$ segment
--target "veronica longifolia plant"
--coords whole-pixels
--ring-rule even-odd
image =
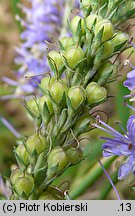
[[[18,163],[18,168],[12,172],[10,180],[13,193],[10,199],[64,199],[64,193],[50,184],[69,167],[79,163],[83,158],[83,152],[78,143],[79,136],[93,128],[89,125],[93,122],[93,117],[89,114],[92,108],[106,101],[108,96],[106,85],[117,73],[117,66],[111,62],[111,57],[121,52],[127,47],[129,36],[117,28],[128,19],[134,17],[135,7],[134,1],[122,1],[116,0],[100,1],[82,0],[81,5],[83,16],[75,16],[68,25],[73,36],[61,38],[58,42],[58,46],[57,51],[53,50],[48,53],[47,57],[51,72],[53,72],[54,76],[49,75],[43,78],[39,86],[42,93],[41,97],[32,99],[26,102],[25,106],[36,124],[36,129],[31,136],[23,139],[23,143],[13,150]]]

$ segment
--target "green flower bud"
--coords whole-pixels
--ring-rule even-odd
[[[129,39],[129,35],[124,32],[118,32],[116,35],[111,41],[113,43],[115,50],[116,51],[120,49],[122,46],[124,48],[126,46],[124,46]]]
[[[87,131],[91,130],[90,126],[90,122],[94,121],[93,120],[93,118],[89,113],[87,114],[86,114],[80,117],[78,121],[76,123],[73,129],[75,135],[76,133],[77,135],[81,133],[87,132]]]
[[[68,95],[71,101],[72,107],[75,109],[77,109],[80,104],[85,101],[86,96],[85,91],[83,88],[83,87],[78,86],[74,86],[70,88],[69,87]]]
[[[56,187],[52,186],[54,187],[48,186],[44,192],[42,193],[38,199],[41,200],[63,200],[64,199],[64,195],[63,191],[62,191]]]
[[[28,197],[29,197],[32,191],[33,187],[33,182],[27,177],[19,177],[15,183],[14,188],[16,192],[20,197],[21,195],[22,197],[23,193]]]
[[[14,193],[15,194],[13,194],[10,196],[10,200],[18,200],[19,199],[18,195]]]
[[[19,179],[17,178],[24,177],[24,174],[25,176],[25,177],[29,178],[32,183],[34,181],[32,175],[26,172],[25,173],[25,174],[20,170],[22,169],[17,168],[16,169],[12,171],[10,178],[12,185],[15,185],[17,180]]]
[[[68,64],[71,69],[74,69],[77,65],[84,57],[84,53],[82,49],[80,48],[82,47],[73,47],[68,50],[67,51],[65,55],[65,57],[67,60]]]
[[[68,164],[68,160],[65,152],[60,146],[57,146],[53,148],[50,153],[47,159],[48,166],[47,175],[48,179],[52,178],[56,175],[62,172],[64,169]]]
[[[90,82],[86,88],[87,101],[89,105],[90,105],[102,102],[107,96],[107,92],[105,88],[100,86],[100,85],[94,82],[91,82],[91,84]]]
[[[39,116],[39,110],[37,105],[38,101],[39,100],[34,99],[30,99],[27,103],[27,105],[30,109],[35,115]]]
[[[54,65],[54,62],[56,66],[58,71],[64,66],[64,63],[62,58],[59,52],[55,51],[50,51],[48,55],[51,59],[52,60],[54,61],[52,62]],[[52,68],[51,64],[50,66],[50,61],[49,63],[50,67]]]
[[[81,6],[81,9],[84,15],[87,16],[90,14],[91,11],[90,2],[91,4],[90,0],[82,0],[81,4],[80,2]]]
[[[35,134],[33,135],[32,135],[27,139],[26,143],[26,147],[29,154],[32,155],[32,154],[35,150],[38,155],[45,150],[46,146],[46,141],[44,137],[38,134],[39,135]]]
[[[49,110],[50,114],[53,114],[54,110],[53,112],[53,108],[51,100],[49,96],[47,95],[42,96],[44,97],[39,98],[38,102],[39,106],[41,112],[43,112],[44,105],[45,101]]]
[[[114,46],[112,42],[110,41],[105,42],[98,50],[97,53],[101,51],[99,50],[102,50],[101,55],[101,57],[99,58],[104,59],[105,59],[109,57],[114,51]]]
[[[78,163],[82,160],[83,156],[83,153],[81,149],[80,148],[74,149],[75,148],[70,148],[66,150],[65,151],[68,158],[68,160],[72,166],[73,165]]]
[[[103,58],[105,58],[111,55],[114,51],[114,47],[111,41],[107,41],[109,42],[105,42],[103,45],[104,49],[103,56]]]
[[[94,81],[97,81],[99,85],[106,83],[106,82],[108,79],[112,74],[116,74],[117,68],[117,66],[113,64],[111,63],[113,62],[107,61],[98,69],[97,75],[95,77]]]
[[[16,152],[21,160],[22,160],[25,165],[28,165],[29,163],[29,156],[24,145],[22,144],[21,144],[16,148]]]
[[[90,6],[91,2],[91,0],[82,0],[83,7],[87,7]]]
[[[53,78],[55,77],[51,77],[47,76],[49,77],[44,77],[41,81],[41,85],[40,83],[41,88],[45,91],[50,90],[50,87],[53,83],[55,79]]]
[[[81,26],[80,27],[82,31],[83,35],[85,33],[84,26],[84,19],[79,16],[75,16],[71,21],[71,29],[74,35],[77,31],[78,29],[79,22],[81,22]]]
[[[91,29],[95,21],[96,19],[98,23],[101,19],[102,20],[103,19],[99,16],[95,14],[93,14],[89,15],[86,19],[86,25],[88,29]]]
[[[57,81],[56,79],[51,86],[50,91],[52,97],[56,103],[59,103],[61,100],[64,93],[65,92],[66,93],[68,89],[66,83],[64,81],[60,80]]]
[[[19,177],[23,176],[23,175],[22,171],[18,168],[14,170],[13,170],[11,174],[10,179],[13,186],[18,178]]]
[[[102,20],[96,24],[95,28],[94,32],[95,30],[95,35],[97,35],[100,30],[104,27],[102,38],[102,42],[103,42],[110,39],[113,35],[114,33],[114,28],[112,24],[109,20],[105,19]]]
[[[74,44],[74,42],[72,37],[64,37],[60,39],[60,42],[62,46],[62,49],[66,50],[73,46]]]

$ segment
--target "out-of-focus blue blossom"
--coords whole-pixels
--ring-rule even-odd
[[[15,62],[19,67],[18,71],[15,72],[15,80],[4,76],[2,77],[2,81],[14,87],[15,91],[10,95],[0,96],[0,100],[6,100],[16,98],[23,98],[25,93],[33,93],[36,87],[37,87],[37,83],[41,80],[43,74],[49,71],[49,67],[47,62],[46,51],[48,44],[44,41],[51,42],[51,37],[57,40],[61,32],[61,28],[63,28],[63,20],[65,13],[66,8],[65,4],[71,8],[74,2],[75,7],[79,7],[79,0],[72,0],[68,1],[62,0],[26,0],[31,3],[31,7],[27,7],[21,4],[18,5],[22,11],[25,15],[23,19],[17,15],[17,20],[20,21],[24,29],[20,36],[22,41],[20,47],[15,47],[16,55]],[[12,126],[4,117],[0,115],[0,119],[7,128],[17,137],[19,137],[19,135]],[[30,79],[26,79],[26,77],[30,77]]]
[[[131,116],[130,116],[127,122],[127,132],[123,135],[114,129],[104,122],[98,117],[98,122],[101,124],[92,124],[96,127],[104,131],[113,136],[113,138],[104,137],[100,137],[105,140],[107,141],[102,146],[103,148],[103,155],[106,157],[114,155],[122,156],[126,156],[127,158],[122,164],[119,168],[118,175],[118,179],[121,180],[123,180],[131,171],[135,176],[135,116],[133,115]],[[103,126],[103,127],[101,126],[102,124]]]
[[[26,72],[31,72],[35,74],[44,73],[48,68],[45,51],[46,51],[47,45],[45,42],[46,41],[50,42],[50,37],[52,36],[53,37],[58,35],[60,31],[60,27],[62,26],[62,19],[64,12],[64,0],[48,0],[50,1],[44,0],[31,0],[31,8],[28,8],[23,5],[21,5],[22,10],[26,15],[26,21],[25,21],[20,18],[19,19],[24,27],[25,27],[25,29],[21,34],[21,38],[23,41],[20,48],[16,48],[16,52],[18,53],[18,57],[14,61],[21,66],[18,73],[22,74]]]
[[[21,4],[18,5],[22,11],[25,15],[24,19],[17,15],[16,17],[18,21],[20,21],[24,29],[20,36],[22,41],[21,46],[15,48],[16,53],[15,62],[19,67],[18,72],[14,73],[17,81],[15,81],[6,77],[1,78],[3,81],[11,85],[16,86],[16,90],[14,95],[4,96],[0,99],[18,98],[22,97],[24,93],[30,93],[34,91],[35,87],[37,87],[37,83],[41,80],[43,74],[49,71],[49,67],[47,62],[46,53],[46,49],[48,48],[48,44],[44,41],[51,42],[51,38],[57,40],[60,34],[62,28],[64,16],[65,16],[66,5],[67,3],[69,8],[74,3],[75,7],[79,7],[79,0],[71,0],[66,2],[65,0],[27,0],[32,4],[29,8]],[[26,79],[25,76],[30,77],[30,79]]]
[[[21,37],[22,41],[21,45],[15,49],[16,53],[15,63],[20,67],[15,75],[17,81],[12,80],[6,77],[3,77],[3,81],[9,84],[17,87],[15,93],[16,97],[23,95],[24,92],[27,93],[33,92],[35,87],[37,86],[36,82],[40,81],[42,76],[38,76],[34,78],[29,79],[25,79],[25,75],[31,75],[33,76],[42,74],[49,71],[46,55],[46,50],[48,45],[44,42],[46,41],[50,42],[50,37],[58,38],[62,24],[62,18],[64,14],[64,10],[65,0],[29,0],[31,7],[29,8],[23,5],[19,5],[24,13],[26,18],[22,19],[18,15],[17,18],[21,23],[24,28],[23,32],[21,33]],[[3,99],[7,99],[4,96]]]
[[[3,179],[1,175],[0,176],[0,196],[4,196],[2,197],[8,199],[11,194],[11,189],[10,189],[8,184],[5,184]]]
[[[0,115],[0,120],[12,133],[16,138],[21,138],[21,136],[11,124],[7,119]]]

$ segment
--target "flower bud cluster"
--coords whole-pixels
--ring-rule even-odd
[[[13,193],[10,199],[32,199],[32,197],[39,199],[49,199],[50,196],[52,200],[53,199],[57,198],[57,191],[55,191],[55,195],[53,198],[53,193],[46,191],[42,193],[43,189],[48,188],[48,182],[52,182],[52,180],[58,176],[68,167],[76,164],[81,161],[83,157],[83,153],[80,147],[75,147],[74,149],[73,145],[63,146],[55,146],[52,150],[48,144],[47,136],[39,134],[33,134],[25,140],[24,144],[20,144],[16,149],[14,149],[15,154],[19,167],[14,170],[13,171],[10,177],[10,182],[12,189]],[[45,183],[42,185],[43,181]]]
[[[107,0],[109,1],[104,0],[98,1],[100,0],[81,0],[81,7],[83,12],[85,16],[88,16],[90,12],[94,13],[98,12],[98,14],[104,18],[106,18],[112,21],[112,23],[116,26],[117,24],[117,26],[131,18],[134,18],[135,14],[134,13],[135,8],[135,4],[134,0],[126,1],[128,0],[119,1],[121,0]]]
[[[116,30],[111,20],[104,17],[96,13],[94,14],[90,14],[85,17],[78,17],[80,16],[75,17],[71,20],[70,27],[73,37],[74,45],[77,44],[76,50],[72,46],[66,50],[59,52],[62,57],[64,56],[63,62],[65,63],[65,70],[69,69],[73,70],[74,71],[78,70],[78,75],[75,73],[69,74],[69,70],[68,71],[68,79],[72,79],[71,86],[74,85],[79,84],[85,87],[89,84],[89,82],[95,80],[94,76],[98,73],[98,71],[103,64],[107,64],[108,60],[115,55],[120,51],[121,52],[127,48],[129,37],[126,33]],[[102,80],[101,84],[105,83],[107,78],[108,78],[113,74],[114,78],[116,75],[116,66],[111,67],[112,71],[108,70],[108,75],[106,75],[105,80]],[[77,61],[78,58],[78,63]]]

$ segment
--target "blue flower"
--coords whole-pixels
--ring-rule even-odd
[[[0,116],[0,120],[11,132],[16,138],[21,138],[22,137],[21,134],[20,135],[17,131],[8,120],[1,115]]]
[[[128,64],[132,67],[133,70],[131,71],[127,74],[127,78],[124,82],[124,86],[128,88],[128,89],[132,91],[133,89],[134,91],[135,85],[135,67],[128,61],[130,60],[126,60],[125,65]],[[135,44],[132,42],[131,41],[131,45],[135,48]]]
[[[3,179],[0,173],[0,195],[4,196],[6,199],[10,199],[9,198],[11,194],[12,193],[10,188],[9,185],[5,184]]]
[[[130,66],[134,69],[127,74],[127,78],[124,82],[124,86],[128,88],[128,89],[132,91],[133,89],[134,91],[135,85],[135,68],[131,63]]]
[[[123,180],[131,171],[135,176],[135,116],[133,115],[131,116],[130,116],[127,122],[127,131],[124,135],[120,133],[108,125],[99,118],[98,119],[98,120],[101,125],[95,124],[93,125],[96,127],[108,133],[114,137],[112,138],[104,137],[100,137],[105,140],[107,141],[102,146],[103,148],[103,155],[106,157],[115,155],[120,156],[126,156],[127,159],[125,160],[119,168],[118,175],[118,179],[121,180]],[[100,126],[103,125],[104,127]]]
[[[51,36],[57,40],[60,35],[61,30],[63,23],[63,19],[65,11],[65,4],[66,4],[64,0],[29,0],[31,4],[29,8],[21,4],[19,6],[25,15],[25,20],[18,16],[16,17],[21,23],[24,29],[20,36],[22,40],[20,47],[16,47],[15,52],[16,50],[16,54],[15,63],[19,66],[18,73],[15,73],[16,81],[10,79],[5,77],[1,79],[11,85],[16,86],[16,90],[14,96],[10,95],[1,97],[2,100],[12,98],[19,98],[23,97],[24,93],[33,93],[37,86],[37,82],[39,82],[45,73],[50,71],[47,60],[46,53],[46,49],[48,49],[48,45],[51,41]],[[72,1],[76,4],[80,3],[78,0]],[[26,74],[31,79],[25,79]],[[49,43],[45,43],[45,41],[48,42]]]
[[[22,10],[26,15],[26,20],[24,21],[23,19],[19,18],[22,24],[25,28],[25,29],[21,34],[21,38],[23,42],[20,47],[21,48],[16,48],[16,51],[18,55],[15,60],[16,64],[21,65],[21,66],[18,71],[20,76],[24,75],[27,73],[29,73],[33,75],[37,75],[42,74],[49,71],[46,55],[47,44],[44,42],[46,41],[50,42],[50,37],[54,36],[58,37],[62,23],[62,19],[64,11],[64,2],[63,0],[59,1],[49,0],[50,1],[44,0],[31,0],[31,8],[28,8],[23,5],[20,6]],[[27,82],[27,86],[25,82],[24,81],[24,85],[22,87],[23,91],[29,92],[28,83],[34,88],[35,86],[35,80],[38,81],[40,80],[42,76],[39,79],[39,77],[32,79],[28,82],[28,79]]]
[[[1,79],[11,85],[16,86],[16,89],[14,97],[22,97],[26,93],[30,93],[34,91],[35,87],[37,87],[36,83],[40,81],[43,76],[43,74],[49,71],[49,67],[47,61],[46,54],[46,50],[48,47],[47,43],[44,41],[51,42],[50,36],[58,38],[62,25],[62,18],[64,14],[64,8],[65,0],[29,0],[31,4],[29,8],[21,4],[19,6],[25,15],[25,20],[18,16],[16,17],[21,23],[23,25],[24,29],[20,36],[22,40],[20,47],[16,47],[15,52],[16,50],[16,54],[15,63],[19,65],[18,74],[16,71],[15,76],[17,81],[4,77]],[[31,79],[25,79],[25,75],[29,75],[33,75]],[[10,95],[7,97],[2,97],[1,99],[11,98],[14,96]]]

